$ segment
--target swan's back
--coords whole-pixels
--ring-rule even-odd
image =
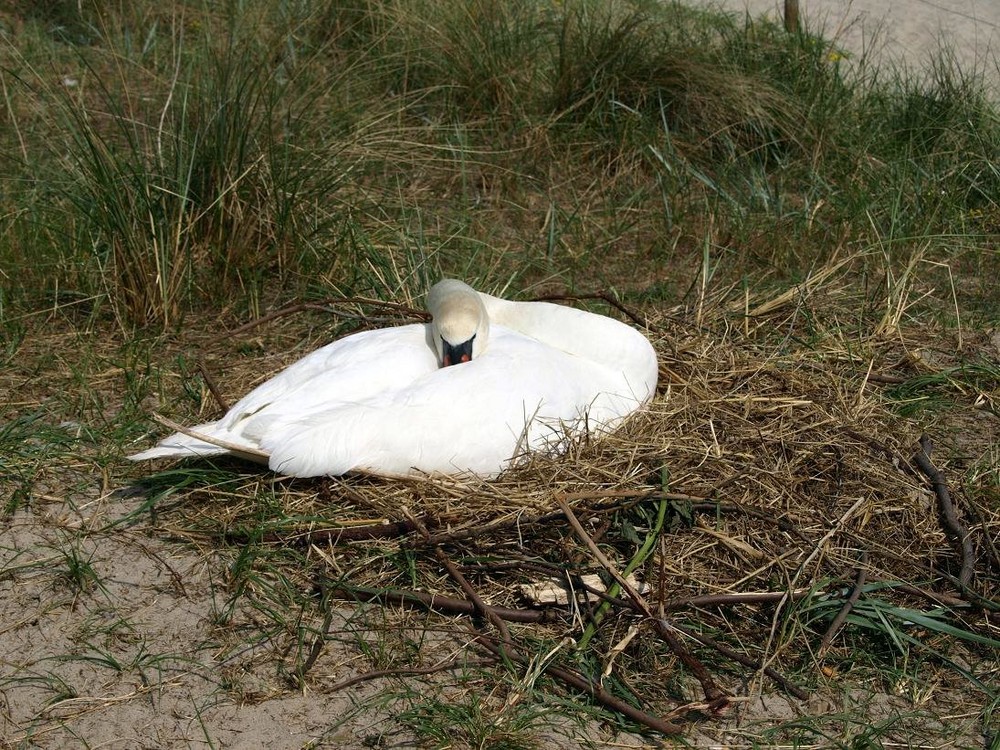
[[[259,445],[271,455],[270,464],[275,471],[300,476],[346,473],[353,470],[396,475],[418,472],[452,474],[469,472],[491,477],[503,470],[517,453],[554,447],[585,420],[590,429],[608,429],[641,403],[621,374],[573,355],[556,351],[538,341],[496,325],[488,352],[469,363],[433,370],[401,388],[388,389],[362,400],[329,404],[327,408],[275,426]]]

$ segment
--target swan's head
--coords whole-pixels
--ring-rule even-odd
[[[486,350],[489,334],[489,320],[482,298],[473,288],[463,282],[452,279],[445,279],[434,285],[427,295],[427,308],[432,316],[432,338],[442,367],[463,363],[480,356]]]

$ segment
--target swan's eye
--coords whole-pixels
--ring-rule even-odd
[[[454,346],[442,337],[442,367],[446,367],[471,361],[472,355],[473,344],[475,336],[462,343]]]

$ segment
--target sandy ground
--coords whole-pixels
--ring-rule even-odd
[[[942,42],[952,50],[961,69],[980,71],[997,89],[1000,85],[1000,1],[987,0],[800,0],[800,17],[803,24],[812,31],[821,31],[839,47],[857,57],[866,56],[882,66],[896,64],[924,68],[931,61]],[[716,7],[739,13],[749,12],[754,17],[765,15],[780,19],[783,12],[783,0],[692,0],[692,4]]]

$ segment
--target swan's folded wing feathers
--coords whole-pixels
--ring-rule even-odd
[[[340,404],[361,401],[437,368],[433,352],[427,347],[425,326],[420,324],[359,333],[325,346],[292,365],[241,399],[219,423],[220,428],[242,435],[255,442],[284,422],[294,422],[310,414],[326,410]]]

